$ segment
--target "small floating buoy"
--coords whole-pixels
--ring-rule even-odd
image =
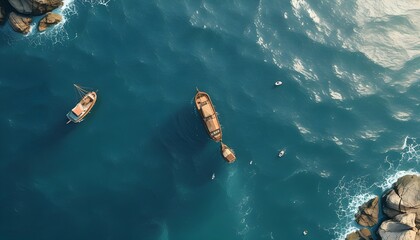
[[[215,173],[213,173],[211,178],[212,180],[215,179]]]
[[[308,230],[304,230],[303,232],[303,236],[304,234],[305,236],[308,234]]]
[[[276,81],[275,84],[275,86],[279,86],[283,84],[282,81]]]

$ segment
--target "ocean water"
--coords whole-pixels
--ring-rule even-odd
[[[60,11],[66,17],[64,22],[41,35],[35,31],[26,36],[15,34],[6,23],[0,31],[0,240],[145,239],[169,240],[342,239],[347,232],[355,228],[353,217],[358,205],[373,195],[383,193],[398,177],[408,173],[419,174],[420,114],[420,3],[416,0],[398,1],[387,0],[323,1],[312,0],[252,1],[186,0],[182,1],[164,0],[149,1],[137,0],[68,0]],[[196,87],[211,94],[223,127],[224,142],[236,150],[237,162],[226,164],[219,153],[219,146],[208,138],[193,103]],[[72,83],[99,89],[99,99],[92,112],[81,124],[66,125],[65,115],[77,100]],[[278,150],[286,148],[286,156],[277,158]],[[273,87],[276,80],[284,81],[282,87]]]

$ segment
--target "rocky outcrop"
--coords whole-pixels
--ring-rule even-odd
[[[63,0],[0,0],[0,25],[9,15],[8,19],[14,31],[21,33],[26,34],[30,31],[30,25],[32,21],[32,17],[40,15],[46,14],[41,20],[38,26],[39,31],[45,31],[49,27],[54,25],[62,21],[61,15],[55,13],[51,13],[51,11],[63,5]]]
[[[29,33],[30,29],[30,24],[32,23],[32,19],[31,18],[22,16],[17,14],[13,12],[12,11],[9,15],[9,22],[13,29],[17,32],[25,34]]]
[[[388,240],[420,240],[420,175],[407,175],[398,179],[396,183],[393,184],[392,189],[385,194],[381,199],[383,203],[383,210],[386,219],[380,223],[377,233],[379,235],[379,239]],[[355,216],[358,223],[364,226],[374,226],[378,224],[379,202],[380,198],[376,197],[359,207],[359,211]],[[360,240],[373,239],[368,229],[363,229],[349,234],[346,238],[346,240]],[[364,231],[370,234],[368,235],[361,234]]]
[[[40,20],[38,28],[39,31],[44,31],[49,27],[53,25],[57,24],[62,21],[62,16],[58,14],[54,13],[48,13]]]
[[[371,237],[371,232],[366,228],[359,230],[351,233],[347,235],[346,239],[344,240],[373,240],[372,235]]]
[[[382,239],[397,240],[420,240],[420,234],[419,230],[420,226],[420,176],[416,175],[406,175],[406,176],[399,178],[392,188],[384,197],[385,200],[383,208],[384,214],[392,219],[383,222],[379,228],[378,233]]]
[[[406,175],[406,176],[399,178],[397,182],[393,186],[392,190],[386,194],[385,198],[385,202],[383,210],[388,217],[393,218],[398,215],[404,213],[416,213],[416,219],[415,219],[418,229],[420,225],[420,176],[412,175]]]
[[[375,197],[362,205],[362,206],[359,207],[359,211],[358,212],[355,216],[356,218],[356,222],[362,226],[370,227],[376,225],[378,222],[379,208],[378,203],[379,197]]]
[[[41,15],[51,11],[63,5],[63,1],[61,0],[8,0],[9,2],[16,11],[22,14],[37,15]]]
[[[393,219],[385,221],[382,223],[378,231],[379,234],[382,239],[393,240],[419,240],[418,236],[418,230],[415,223],[416,215],[415,213],[408,213],[404,214],[401,214],[394,217]]]

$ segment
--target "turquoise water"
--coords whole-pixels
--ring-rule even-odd
[[[395,178],[407,172],[418,172],[419,103],[420,53],[418,49],[420,7],[416,1],[398,4],[388,1],[378,5],[375,1],[321,2],[313,0],[269,1],[169,1],[68,1],[63,10],[67,21],[44,34],[33,33],[25,37],[12,33],[8,24],[0,29],[0,102],[0,239],[154,239],[169,240],[210,239],[342,239],[343,234],[354,227],[352,219],[358,204],[387,188]],[[222,160],[218,145],[208,138],[192,102],[196,87],[211,94],[223,127],[223,141],[236,151],[238,161],[229,165]],[[92,112],[81,124],[66,125],[66,114],[77,101],[73,83],[98,89],[99,99]],[[286,148],[286,155],[279,160],[277,152]],[[284,81],[282,87],[273,87],[276,80]]]

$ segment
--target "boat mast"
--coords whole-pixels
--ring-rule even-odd
[[[82,98],[89,92],[76,84],[74,84],[74,86],[76,89],[81,99]]]

